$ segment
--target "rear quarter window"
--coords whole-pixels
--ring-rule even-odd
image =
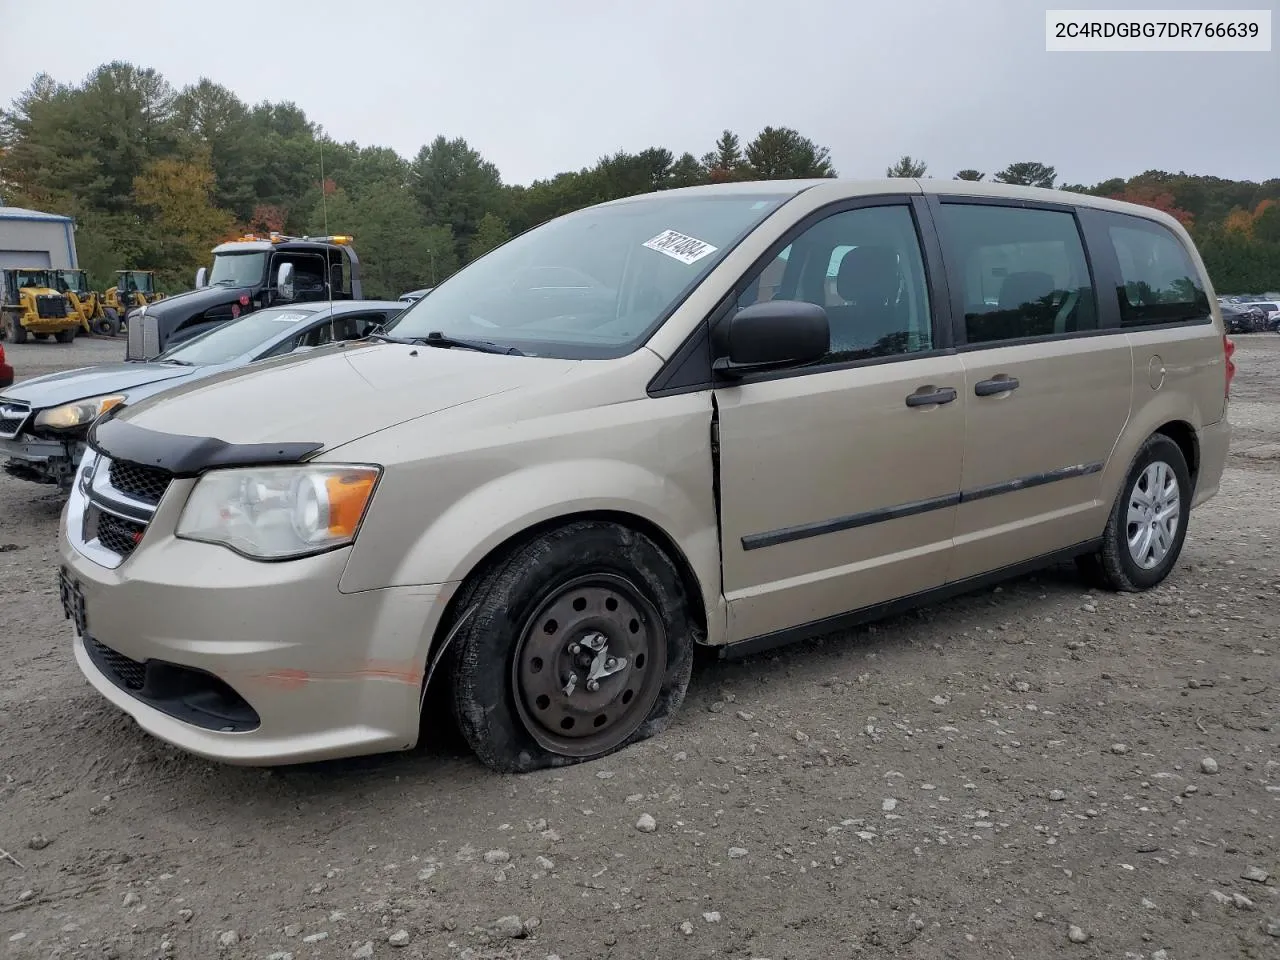
[[[1208,297],[1202,280],[1182,242],[1166,226],[1138,217],[1115,214],[1108,216],[1108,234],[1117,259],[1121,281],[1117,289],[1122,327],[1131,327],[1207,320],[1211,315]]]

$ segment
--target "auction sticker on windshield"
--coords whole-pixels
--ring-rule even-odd
[[[668,230],[644,243],[643,246],[661,253],[687,264],[691,264],[715,251],[716,247],[697,239],[672,230]]]
[[[274,322],[285,323],[295,323],[308,318],[308,314],[302,313],[287,313],[277,315],[272,318]]]

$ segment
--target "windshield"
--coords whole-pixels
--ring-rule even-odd
[[[53,279],[50,271],[42,270],[28,270],[20,269],[15,272],[16,285],[20,288],[53,288]]]
[[[239,253],[223,253],[215,255],[208,282],[210,285],[221,284],[236,286],[252,286],[263,282],[267,254],[264,250]]]
[[[263,309],[226,323],[164,352],[155,358],[157,362],[173,362],[196,366],[225,363],[264,347],[282,333],[296,332],[299,324],[311,318],[318,311],[301,307],[291,306]]]
[[[648,197],[629,202],[583,210],[549,222],[522,235],[461,270],[412,305],[389,325],[388,333],[399,338],[422,338],[437,330],[445,336],[513,346],[525,354],[575,359],[621,356],[637,348],[735,244],[791,195],[732,194]]]
[[[59,289],[69,290],[79,293],[87,292],[87,284],[82,273],[74,270],[62,270],[57,275]]]

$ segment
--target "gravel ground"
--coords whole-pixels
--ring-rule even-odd
[[[68,633],[52,587],[59,502],[31,485],[0,477],[0,634],[8,653],[0,680],[0,845],[13,859],[0,859],[0,957],[365,958],[847,958],[1262,958],[1280,955],[1280,556],[1280,336],[1238,337],[1234,448],[1220,496],[1195,513],[1181,564],[1164,587],[1139,597],[1089,593],[1070,569],[1052,571],[864,629],[738,663],[700,666],[681,716],[666,734],[600,763],[506,779],[486,773],[442,730],[410,754],[268,771],[217,767],[156,743],[89,689],[70,659]],[[6,346],[20,375],[123,355],[123,341]]]

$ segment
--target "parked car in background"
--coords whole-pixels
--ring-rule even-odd
[[[128,361],[81,368],[29,379],[0,397],[0,465],[7,474],[25,480],[69,488],[90,424],[101,414],[183,384],[262,360],[311,349],[336,341],[361,339],[402,311],[403,303],[365,300],[295,304],[258,310],[183,342],[150,361]]]
[[[1220,306],[1227,332],[1233,334],[1248,334],[1260,332],[1267,329],[1265,313],[1252,305],[1224,302]]]
[[[1174,570],[1195,508],[1217,494],[1227,455],[1233,350],[1195,244],[1179,221],[1153,208],[1062,191],[943,180],[822,180],[739,183],[666,191],[589,207],[537,226],[453,274],[374,337],[196,383],[98,419],[62,518],[60,590],[76,664],[95,689],[153,734],[195,754],[241,764],[281,763],[412,748],[420,737],[425,696],[447,697],[467,743],[492,769],[516,772],[598,758],[664,730],[683,701],[699,644],[733,657],[832,631],[1067,559],[1107,590],[1145,591]],[[138,506],[123,522],[112,509],[123,498]]]
[[[0,344],[0,389],[11,386],[14,380],[15,375],[14,368],[7,362],[3,344]]]
[[[413,303],[430,293],[433,288],[423,288],[416,290],[407,292],[401,295],[398,299],[403,302],[408,303]]]
[[[1264,316],[1263,324],[1265,329],[1280,332],[1280,301],[1254,301],[1247,305],[1263,312]]]

